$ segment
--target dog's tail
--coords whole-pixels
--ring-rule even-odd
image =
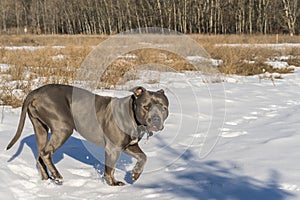
[[[16,142],[20,137],[24,126],[26,115],[28,108],[29,103],[31,100],[30,95],[28,95],[26,99],[24,101],[22,107],[21,115],[19,121],[18,127],[15,135],[11,141],[8,145],[6,149],[7,150],[9,150]]]

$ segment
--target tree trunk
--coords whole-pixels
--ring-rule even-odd
[[[298,7],[298,0],[282,0],[284,8],[285,16],[285,18],[284,18],[288,28],[290,36],[293,36],[295,33],[295,25],[297,17]]]
[[[252,20],[253,6],[253,0],[249,0],[249,7],[247,8],[249,8],[248,12],[248,16],[249,28],[249,33],[252,34],[253,30],[252,31],[253,27],[252,28],[253,24],[252,26]]]

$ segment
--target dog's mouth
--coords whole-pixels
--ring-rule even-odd
[[[155,126],[149,126],[151,127],[147,126],[147,130],[150,132],[157,132],[160,130]]]
[[[157,132],[162,130],[165,127],[161,126],[159,129],[157,125],[149,124],[151,125],[140,125],[138,128],[139,131],[138,131],[140,135],[139,138],[141,139],[146,132],[147,136],[147,140],[152,136],[154,135],[153,132]]]
[[[158,114],[154,114],[146,121],[148,122],[147,125],[147,130],[151,132],[157,132],[163,130],[164,126],[163,127],[163,122],[161,118]]]
[[[157,132],[163,130],[164,127],[163,126],[155,125],[156,124],[147,126],[147,130],[150,132]]]

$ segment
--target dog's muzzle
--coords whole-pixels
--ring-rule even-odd
[[[157,132],[163,130],[164,127],[163,124],[162,120],[160,116],[156,114],[155,114],[153,115],[152,115],[148,121],[149,121],[149,125],[147,127],[148,130],[151,131]]]

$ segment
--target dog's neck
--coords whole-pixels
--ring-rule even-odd
[[[136,98],[133,94],[131,97],[131,108],[135,122],[137,126],[138,137],[138,141],[140,141],[145,134],[147,133],[147,140],[154,134],[148,130],[145,125],[141,124],[138,120],[136,114]]]
[[[133,94],[131,97],[131,103],[132,101],[131,106],[131,107],[133,114],[134,119],[137,126],[141,126],[142,125],[138,120],[136,114],[136,106],[137,108],[136,103],[136,98]]]

